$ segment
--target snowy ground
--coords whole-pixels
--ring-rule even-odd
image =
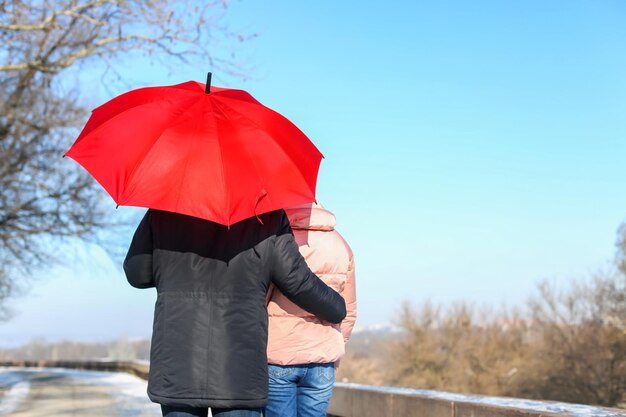
[[[146,392],[146,382],[129,374],[49,368],[41,369],[15,368],[0,368],[0,416],[26,417],[63,415],[114,416],[157,417],[161,415],[159,406],[149,401]]]

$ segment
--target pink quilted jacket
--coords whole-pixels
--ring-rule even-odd
[[[346,344],[356,320],[356,300],[354,263],[352,251],[340,234],[334,230],[335,216],[318,204],[308,204],[286,210],[297,242],[304,257],[312,271],[328,285],[340,293],[345,299],[347,310],[347,316],[341,324],[336,325],[322,321],[298,307],[290,301],[275,287],[271,287],[268,293],[269,330],[268,339],[268,362],[272,364],[285,365],[336,362],[344,355]]]

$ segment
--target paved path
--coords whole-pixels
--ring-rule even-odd
[[[32,370],[4,368],[0,370],[0,416],[21,417],[79,416],[96,417],[132,416],[139,417],[156,417],[161,415],[159,407],[148,400],[145,392],[146,386],[145,382],[133,376],[125,374],[57,369]]]

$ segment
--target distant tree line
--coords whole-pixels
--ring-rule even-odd
[[[146,339],[128,338],[123,337],[116,340],[104,342],[87,342],[69,341],[51,342],[42,338],[33,340],[27,344],[19,347],[0,349],[0,361],[41,360],[49,360],[53,361],[60,360],[103,360],[120,361],[149,360],[150,341]]]

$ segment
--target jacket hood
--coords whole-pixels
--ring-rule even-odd
[[[334,214],[324,208],[318,203],[309,203],[300,205],[285,209],[291,225],[292,229],[299,230],[307,230],[330,231],[334,230],[336,223],[336,219]]]

